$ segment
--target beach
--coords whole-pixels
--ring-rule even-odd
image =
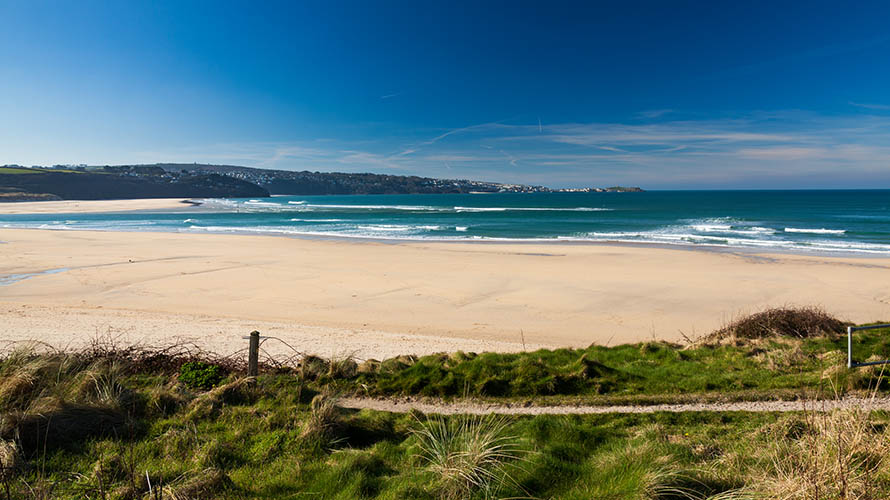
[[[846,320],[858,322],[890,320],[890,259],[696,250],[641,245],[426,242],[386,242],[237,235],[0,229],[0,319],[0,338],[6,343],[37,339],[54,345],[76,347],[102,335],[126,343],[163,344],[176,339],[196,342],[204,348],[224,354],[241,350],[251,329],[284,340],[298,351],[329,356],[353,355],[362,359],[448,351],[511,351],[628,343],[656,339],[675,341],[708,333],[738,316],[772,306],[817,305]],[[271,353],[285,354],[291,349],[274,340],[263,345]]]
[[[150,199],[120,200],[70,200],[0,203],[0,215],[11,214],[39,214],[120,212],[150,210],[165,210],[186,209],[191,206],[190,202],[176,198],[154,198]]]

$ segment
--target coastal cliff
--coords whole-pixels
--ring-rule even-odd
[[[267,197],[272,195],[411,194],[522,193],[579,192],[642,192],[641,187],[609,187],[559,188],[458,179],[447,179],[367,173],[346,173],[273,170],[228,165],[190,164],[155,164],[150,165],[86,166],[23,167],[16,165],[0,166],[0,201],[17,201],[34,200],[40,197],[89,200],[98,199],[163,198],[184,197]]]
[[[0,201],[34,201],[60,199],[95,200],[106,199],[173,198],[204,197],[269,197],[268,190],[249,182],[219,174],[179,175],[135,175],[124,173],[101,171],[97,172],[69,170],[59,171],[44,169],[20,169],[0,168]]]

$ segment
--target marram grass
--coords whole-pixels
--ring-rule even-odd
[[[623,394],[672,397],[683,391],[694,397],[754,388],[767,395],[781,389],[823,390],[822,394],[886,389],[878,369],[842,370],[841,341],[827,336],[789,339],[779,338],[686,348],[659,343],[513,354],[456,354],[415,358],[407,356],[378,363],[314,360],[311,369],[267,373],[254,380],[240,377],[238,365],[225,366],[226,378],[210,390],[194,389],[180,382],[178,359],[144,353],[129,363],[125,356],[18,350],[0,359],[0,499],[58,498],[63,499],[292,499],[296,498],[361,499],[543,498],[554,499],[864,499],[890,498],[889,417],[880,412],[846,410],[787,414],[741,413],[494,417],[443,416],[346,410],[337,405],[337,393],[424,394],[424,386],[455,387],[454,396],[483,394],[490,398],[536,398],[542,386],[566,398],[608,398]],[[864,332],[857,347],[863,359],[889,352],[881,332]],[[500,387],[505,397],[484,392]]]

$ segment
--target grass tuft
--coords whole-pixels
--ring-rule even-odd
[[[222,492],[232,488],[232,481],[225,472],[217,468],[210,467],[202,470],[194,476],[186,480],[180,485],[173,488],[174,493],[171,496],[171,500],[202,500],[217,495]]]
[[[888,485],[887,475],[890,462],[890,435],[885,428],[874,425],[867,409],[851,409],[826,412],[807,411],[802,427],[783,439],[776,440],[771,455],[772,468],[758,481],[762,494],[769,498],[780,498],[790,500],[804,500],[824,498],[837,498],[849,500],[862,500],[879,498]]]
[[[305,439],[314,440],[325,447],[329,447],[340,441],[340,432],[343,428],[342,413],[340,408],[337,404],[338,398],[323,394],[318,394],[311,400],[309,417],[306,422],[301,435]]]
[[[504,486],[517,484],[510,472],[509,465],[521,459],[524,451],[519,445],[519,437],[508,433],[508,419],[491,416],[464,416],[459,418],[447,419],[435,417],[419,421],[414,433],[419,441],[420,456],[439,483],[441,499],[463,499],[480,493],[486,498],[493,498]]]

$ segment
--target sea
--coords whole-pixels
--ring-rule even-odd
[[[707,249],[739,249],[825,254],[890,256],[890,190],[760,190],[732,191],[653,191],[629,193],[504,193],[487,194],[286,196],[258,199],[204,199],[200,207],[166,211],[120,213],[0,215],[0,227],[63,230],[154,231],[192,233],[224,233],[261,234],[319,238],[354,238],[395,241],[489,241],[589,243],[604,242],[677,246]]]

